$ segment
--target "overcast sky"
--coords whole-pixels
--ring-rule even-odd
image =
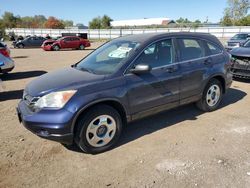
[[[72,20],[76,23],[82,23],[87,26],[89,21],[94,17],[106,14],[114,20],[137,19],[144,18],[167,17],[174,20],[183,17],[192,20],[200,19],[201,21],[205,21],[207,16],[210,22],[218,22],[223,15],[223,11],[226,6],[226,0],[171,0],[125,0],[121,1],[117,0],[90,0],[86,1],[82,0],[32,0],[0,0],[0,16],[6,11],[12,12],[16,15],[25,16],[43,15],[47,16],[54,16],[63,19]]]

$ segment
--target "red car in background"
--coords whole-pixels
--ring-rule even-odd
[[[52,50],[57,51],[61,49],[68,49],[66,48],[77,49],[84,50],[86,46],[87,47],[90,47],[90,43],[89,40],[80,38],[81,37],[73,36],[66,36],[68,37],[63,37],[56,40],[54,40],[50,39],[43,42],[42,47],[45,51],[50,51]]]

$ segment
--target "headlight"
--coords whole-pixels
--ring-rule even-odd
[[[238,43],[234,46],[236,47],[240,47],[240,43]]]
[[[62,108],[70,99],[76,92],[76,90],[67,90],[69,91],[65,91],[53,92],[48,94],[38,99],[38,100],[34,105],[35,107],[40,108]]]

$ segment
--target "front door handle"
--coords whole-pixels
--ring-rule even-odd
[[[165,71],[169,73],[172,73],[177,71],[177,67],[167,67],[169,68],[165,68]]]

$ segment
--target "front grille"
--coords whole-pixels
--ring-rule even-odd
[[[229,46],[233,47],[238,45],[238,43],[230,42],[228,42],[228,46]]]
[[[237,56],[232,56],[232,65],[231,70],[232,74],[236,77],[245,78],[250,78],[250,58]]]
[[[232,56],[232,68],[236,69],[249,70],[250,70],[250,58],[237,56]]]
[[[35,103],[38,101],[39,97],[32,97],[32,96],[28,94],[24,91],[23,98],[24,102],[32,109],[33,109]]]

